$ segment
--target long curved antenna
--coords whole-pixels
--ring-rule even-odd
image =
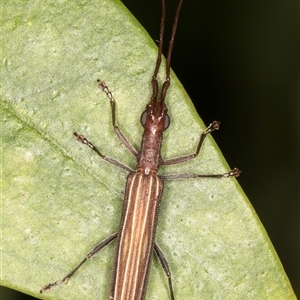
[[[170,84],[170,72],[171,60],[172,52],[174,44],[174,41],[177,29],[179,17],[180,12],[183,1],[184,0],[180,0],[177,7],[176,11],[172,28],[171,37],[169,42],[168,49],[166,64],[166,78],[164,83],[163,84],[161,92],[161,101],[164,102],[166,94]]]
[[[172,52],[176,33],[181,6],[182,6],[183,0],[180,0],[177,7],[172,28],[171,37],[169,43],[166,64],[166,78],[163,84],[161,94],[161,100],[163,103],[165,98],[167,90],[170,84],[170,69]],[[152,84],[153,91],[151,99],[157,99],[158,89],[157,75],[161,64],[161,59],[163,47],[164,34],[165,20],[166,9],[165,0],[162,0],[162,13],[160,25],[159,43],[158,50],[157,59],[154,72],[152,78],[151,84]]]

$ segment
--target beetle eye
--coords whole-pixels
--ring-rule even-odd
[[[143,127],[145,126],[146,122],[147,115],[147,111],[144,111],[141,116],[140,121]]]
[[[165,130],[169,127],[170,123],[170,119],[168,115],[165,116],[164,130]]]

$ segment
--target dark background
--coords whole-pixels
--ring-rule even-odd
[[[279,256],[296,294],[300,298],[300,254],[299,240],[300,234],[299,217],[300,185],[299,108],[299,0],[270,0],[248,1],[243,0],[215,1],[186,0],[183,5],[172,60],[172,67],[193,101],[200,116],[207,125],[214,120],[222,120],[222,126],[219,132],[214,133],[214,137],[231,167],[240,167],[243,171],[242,176],[238,179],[265,227]],[[159,23],[161,9],[159,1],[147,1],[123,0],[123,2],[154,39],[158,39]],[[177,1],[169,0],[167,4],[167,16],[166,40],[169,34]],[[1,299],[34,299],[16,292],[8,293],[7,289],[3,289]]]

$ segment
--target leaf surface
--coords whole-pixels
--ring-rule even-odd
[[[103,161],[85,146],[78,143],[73,135],[74,131],[84,134],[105,154],[135,168],[135,161],[115,135],[111,123],[110,105],[105,94],[98,89],[95,79],[99,78],[107,83],[117,101],[117,123],[123,132],[138,150],[143,130],[139,121],[140,115],[151,96],[151,77],[153,72],[157,48],[146,32],[119,1],[93,1],[47,1],[11,1],[3,6],[3,27],[1,93],[2,133],[2,263],[1,284],[43,299],[107,299],[114,253],[113,243],[84,265],[67,285],[62,285],[43,295],[38,293],[44,284],[60,279],[76,266],[95,245],[118,229],[126,172]],[[236,180],[197,179],[166,182],[157,231],[156,240],[163,250],[171,268],[176,299],[296,299],[286,275],[263,227]],[[194,152],[201,132],[205,129],[185,91],[173,73],[171,86],[167,96],[171,126],[166,132],[162,151],[164,159]],[[223,173],[229,169],[214,141],[209,136],[197,158],[187,163],[162,169],[160,174],[179,173]],[[156,258],[153,259],[146,299],[169,299],[167,280]],[[163,67],[159,77],[164,78]]]

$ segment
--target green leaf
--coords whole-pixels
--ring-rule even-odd
[[[105,80],[117,101],[117,124],[135,147],[139,147],[142,132],[139,117],[151,95],[150,79],[153,72],[157,49],[153,41],[119,1],[44,1],[11,1],[1,5],[3,21],[1,95],[2,129],[2,190],[1,219],[2,223],[1,284],[43,299],[107,299],[114,254],[114,243],[108,246],[84,265],[68,283],[55,288],[46,294],[40,295],[39,291],[44,284],[60,279],[76,266],[95,245],[118,229],[126,172],[101,160],[93,151],[76,141],[73,131],[84,134],[106,154],[134,168],[136,162],[117,138],[111,125],[110,104],[105,94],[98,89],[96,79]],[[287,277],[264,229],[253,209],[235,179],[196,179],[166,182],[157,231],[156,240],[163,250],[171,268],[176,299],[296,299]],[[164,159],[194,152],[201,132],[205,129],[181,85],[173,73],[167,103],[172,124],[166,133],[162,151]],[[220,173],[230,169],[210,136],[205,142],[198,157],[190,162],[162,169],[162,173]],[[156,258],[153,259],[146,299],[170,299],[166,277]],[[164,79],[163,67],[159,78]]]

